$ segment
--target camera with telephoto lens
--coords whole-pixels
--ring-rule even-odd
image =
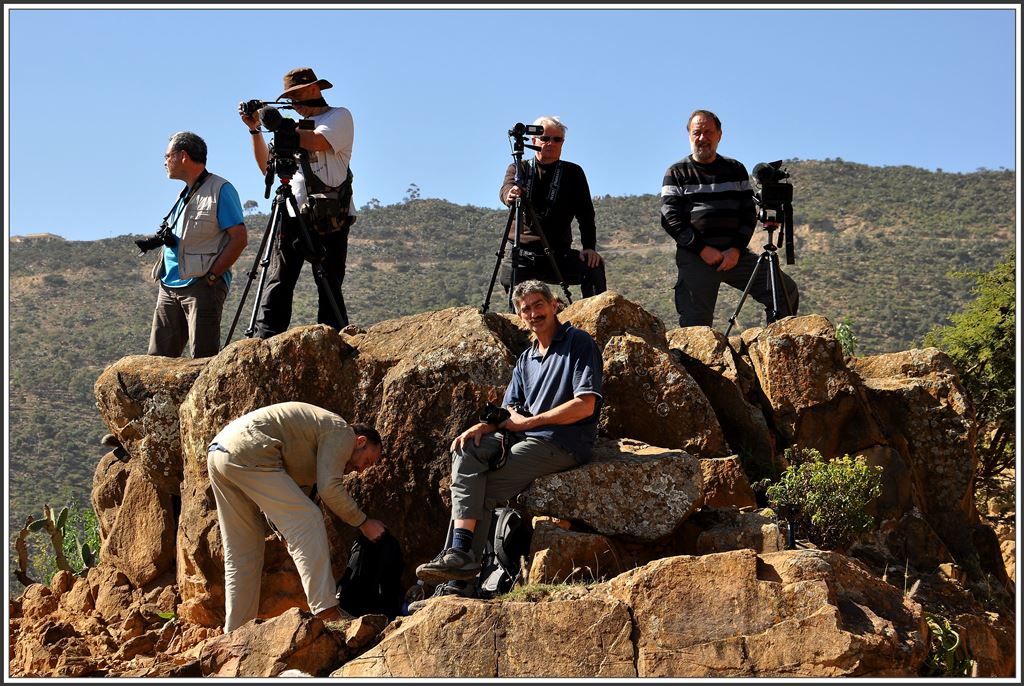
[[[780,242],[784,242],[786,250],[786,263],[792,265],[795,261],[792,218],[793,185],[785,180],[791,177],[783,165],[782,159],[768,163],[758,163],[753,169],[753,176],[759,190],[753,194],[759,208],[758,219],[763,224],[779,227],[780,233]]]
[[[149,251],[158,248],[162,246],[173,247],[177,246],[177,239],[172,230],[164,221],[157,232],[152,236],[134,241],[140,251],[139,256]]]

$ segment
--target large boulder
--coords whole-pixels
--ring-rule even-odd
[[[628,608],[615,600],[585,598],[543,602],[489,602],[446,597],[432,602],[410,617],[401,618],[388,627],[380,644],[344,665],[330,676],[350,678],[466,678],[479,679],[544,677],[575,678],[615,678],[636,676]]]
[[[653,541],[672,533],[700,504],[703,490],[702,475],[699,460],[682,451],[659,448],[626,439],[615,441],[598,439],[591,462],[577,468],[537,478],[515,501],[527,512],[578,522],[601,534],[612,536],[625,536],[642,541]]]
[[[927,651],[927,633],[920,607],[893,587],[871,576],[862,566],[838,554],[815,551],[790,551],[761,555],[748,550],[695,557],[664,558],[592,587],[570,586],[533,602],[473,600],[449,597],[434,601],[411,617],[390,624],[379,644],[331,675],[346,677],[452,677],[475,678],[518,677],[614,678],[631,676],[680,678],[761,676],[778,677],[915,677]]]
[[[275,677],[287,669],[296,669],[313,676],[323,676],[334,666],[344,661],[347,653],[342,634],[336,631],[326,630],[323,622],[293,608],[272,619],[265,621],[258,620],[247,623],[233,631],[207,641],[203,646],[200,661],[203,676],[260,678]]]
[[[748,346],[749,356],[771,410],[776,429],[782,433],[784,443],[817,449],[827,458],[853,454],[862,449],[886,443],[884,439],[859,378],[846,367],[841,347],[836,339],[834,326],[824,317],[812,315],[800,317],[788,317],[766,326]]]
[[[529,584],[588,582],[610,578],[624,570],[612,541],[603,535],[569,530],[544,520],[536,522],[531,539],[527,580]]]
[[[135,466],[139,467],[159,491],[178,496],[183,475],[182,455],[178,415],[179,406],[210,359],[173,358],[145,355],[134,355],[122,358],[105,369],[94,384],[94,391],[101,418],[129,455]]]
[[[607,291],[599,295],[578,300],[564,310],[559,316],[561,321],[566,321],[591,335],[601,351],[613,338],[627,333],[642,339],[655,348],[663,350],[667,348],[664,324],[656,317],[645,310],[637,304],[623,297],[615,291]]]
[[[913,677],[927,653],[927,631],[919,606],[854,562],[838,554],[815,551],[786,551],[759,556],[746,550],[695,557],[665,558],[615,578],[605,586],[607,595],[628,605],[635,624],[637,672],[640,677],[738,677],[761,676],[788,677]]]
[[[610,339],[603,350],[603,403],[599,427],[603,435],[636,439],[654,445],[681,449],[700,457],[713,457],[727,455],[729,451],[714,412],[700,388],[682,365],[678,364],[668,353],[631,334],[624,334]]]
[[[934,347],[853,359],[850,368],[860,376],[891,443],[898,451],[909,469],[914,495],[925,517],[955,555],[971,556],[974,547],[970,540],[969,527],[977,518],[973,500],[973,477],[977,462],[975,450],[976,426],[973,408],[949,357]]]
[[[143,470],[136,469],[127,478],[121,503],[109,533],[104,539],[100,551],[100,558],[120,570],[135,587],[142,587],[172,568],[175,557],[176,525],[171,494],[158,489],[146,476]]]

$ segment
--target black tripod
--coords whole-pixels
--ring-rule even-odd
[[[333,293],[326,283],[327,276],[322,264],[325,253],[323,246],[313,239],[299,212],[298,207],[290,186],[290,178],[285,178],[282,174],[271,209],[270,218],[257,252],[257,258],[248,274],[248,279],[225,342],[224,347],[230,342],[248,293],[257,272],[257,266],[262,271],[248,328],[244,331],[247,337],[252,337],[256,329],[255,324],[267,277],[267,268],[270,263],[272,252],[275,248],[275,241],[282,240],[281,233],[285,213],[291,209],[298,230],[304,258],[311,263],[318,290],[326,294],[337,321],[345,325],[347,318],[343,317]],[[267,190],[264,197],[268,197],[273,178],[273,165],[267,173]]]
[[[514,227],[510,261],[511,265],[511,277],[508,294],[508,303],[510,311],[515,311],[512,300],[512,293],[518,282],[518,270],[520,266],[521,242],[521,232],[524,214],[528,223],[540,238],[546,256],[554,274],[565,295],[568,305],[573,302],[566,282],[558,266],[545,234],[528,196],[520,195],[510,208],[507,222],[504,228],[492,275],[481,311],[483,314],[488,311],[491,296],[505,253],[505,248],[508,242],[510,229]],[[510,134],[514,139],[512,154],[515,166],[515,185],[526,191],[522,183],[523,175],[522,157],[525,146],[538,151],[536,146],[526,145],[522,136],[510,130]]]
[[[762,223],[764,228],[768,233],[767,243],[763,247],[763,251],[759,256],[746,286],[743,291],[738,304],[729,320],[729,326],[725,333],[726,337],[736,323],[737,317],[763,265],[768,264],[768,281],[771,294],[772,304],[770,308],[766,308],[767,323],[771,323],[783,316],[789,315],[793,311],[791,299],[782,279],[782,274],[777,251],[778,247],[773,243],[773,233],[779,225],[773,223]],[[780,290],[785,300],[786,311],[781,313],[779,296]],[[780,233],[780,243],[783,238]]]

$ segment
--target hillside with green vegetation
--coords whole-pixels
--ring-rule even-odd
[[[932,327],[943,324],[970,301],[970,284],[950,276],[952,271],[987,271],[1003,259],[1015,240],[1015,173],[1007,170],[954,174],[903,167],[870,167],[840,160],[792,161],[786,163],[794,185],[795,265],[782,265],[801,287],[801,313],[823,314],[835,323],[848,321],[857,339],[859,355],[914,348]],[[94,467],[105,450],[98,442],[106,430],[98,416],[91,388],[102,369],[122,356],[145,353],[157,287],[147,277],[155,254],[139,258],[131,236],[93,241],[68,241],[53,235],[12,238],[9,245],[9,524],[12,537],[30,513],[38,513],[45,502],[56,504],[65,492],[87,505]],[[344,293],[352,323],[361,326],[426,310],[483,303],[508,213],[502,210],[456,205],[438,199],[412,199],[395,205],[364,207],[352,231]],[[672,296],[675,273],[672,244],[660,226],[658,196],[595,197],[600,252],[606,257],[609,287],[661,317],[670,329],[676,325]],[[265,214],[249,217],[250,243],[235,269],[235,279],[221,328],[226,335],[267,221]],[[315,289],[308,267],[297,288],[293,325],[315,323]],[[740,294],[724,288],[714,326],[723,331]],[[763,324],[763,311],[750,299],[739,314],[740,327]],[[235,339],[243,336],[253,307],[255,283],[241,312]],[[491,300],[491,310],[506,309],[500,285]],[[751,245],[757,253],[767,233],[759,229]]]

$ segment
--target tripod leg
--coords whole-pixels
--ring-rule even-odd
[[[505,247],[508,241],[508,233],[513,223],[515,210],[514,207],[510,209],[509,217],[502,235],[502,239],[496,256],[496,260],[488,288],[486,293],[484,302],[481,308],[481,313],[487,313],[489,306],[491,297],[505,252]]]
[[[256,253],[256,257],[252,267],[247,274],[247,279],[245,287],[243,291],[223,347],[226,347],[230,342],[237,324],[246,299],[251,286],[257,272],[257,268],[262,264],[264,250],[273,231],[275,217],[277,210],[276,202],[271,209],[271,215]],[[257,295],[257,303],[259,300],[259,295]]]
[[[573,301],[567,283],[558,266],[539,220],[536,216],[531,205],[528,201],[525,205],[525,209],[530,225],[540,238],[551,267],[567,299],[567,303],[571,304]]]
[[[757,276],[764,261],[771,260],[767,253],[762,253],[758,258],[750,277],[742,293],[736,308],[728,320],[729,326],[725,332],[726,338],[734,325],[736,324],[737,318],[745,300],[750,292]]]
[[[248,326],[245,332],[248,337],[254,337],[256,330],[256,321],[260,307],[263,302],[263,297],[268,275],[268,269],[276,243],[280,238],[281,227],[283,220],[279,203],[275,203],[276,213],[272,211],[273,222],[268,232],[270,239],[267,243],[266,250],[260,263],[262,272]]]
[[[786,287],[781,268],[778,262],[778,254],[773,254],[774,259],[769,262],[770,285],[772,300],[772,310],[769,314],[768,323],[776,321],[782,317],[793,314],[792,300]],[[786,308],[784,312],[781,309],[778,294],[780,290],[785,300]]]

